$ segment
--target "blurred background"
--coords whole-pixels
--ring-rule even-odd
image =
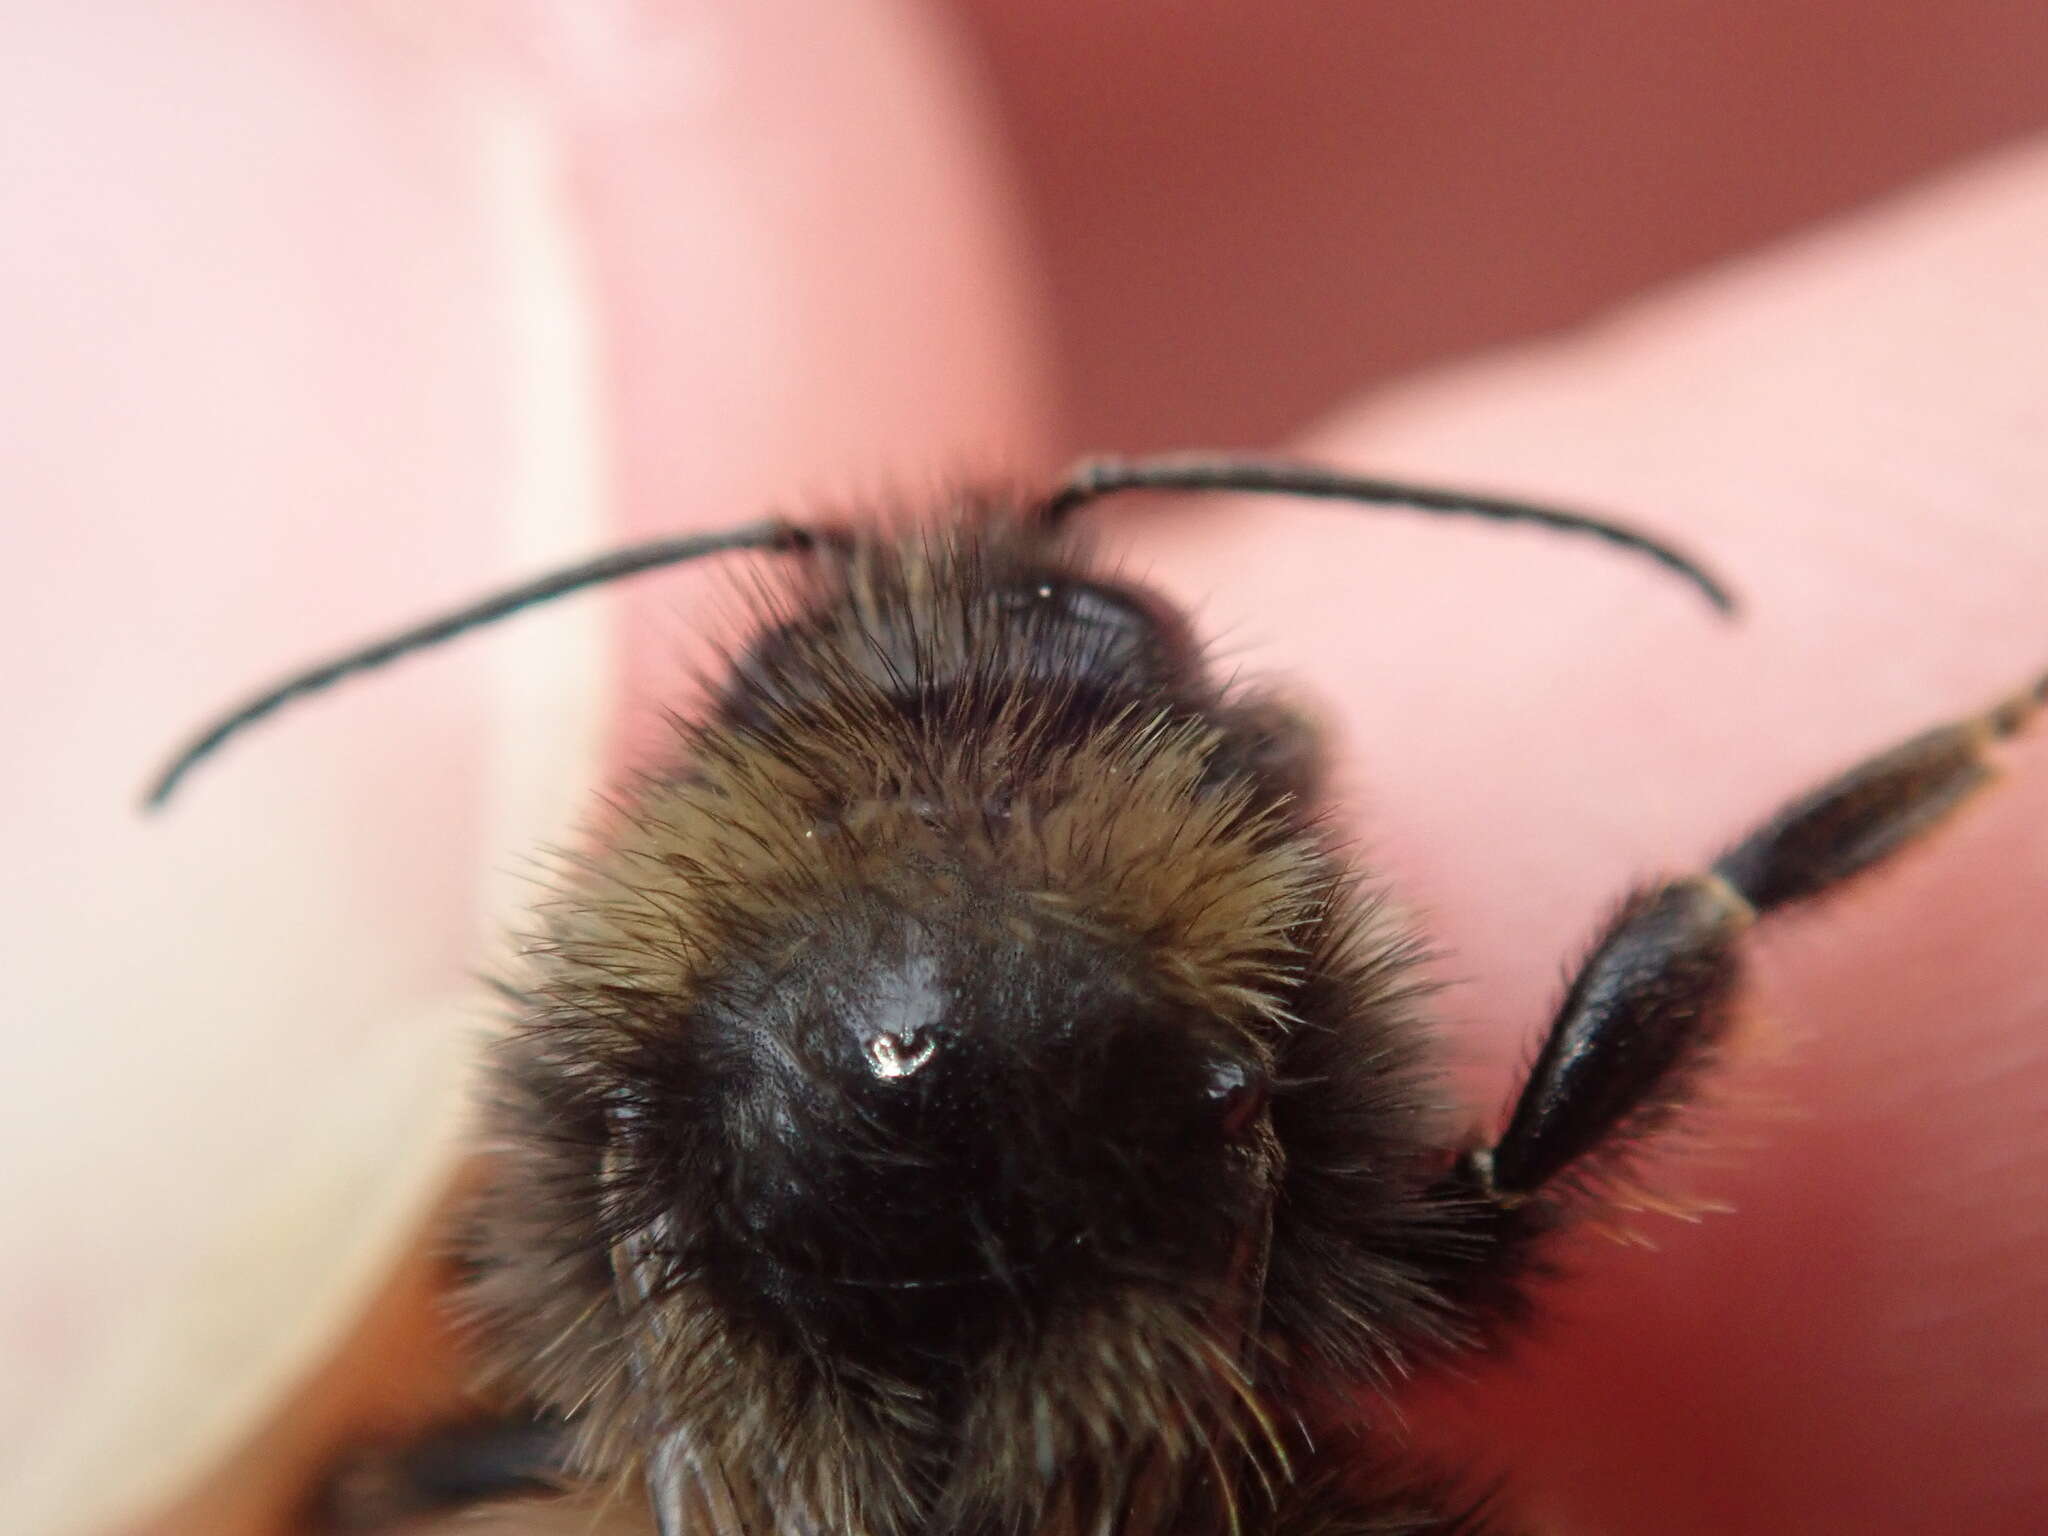
[[[147,765],[210,709],[275,671],[503,577],[623,536],[978,471],[1041,472],[1074,451],[1279,443],[1360,392],[1471,353],[1584,323],[1664,281],[1798,233],[2048,125],[2048,10],[1987,0],[1519,5],[1135,0],[690,0],[40,7],[0,6],[0,301],[11,356],[0,385],[10,751],[2,764],[12,1079],[0,1161],[0,1524],[43,1533],[271,1530],[320,1436],[403,1419],[401,1366],[439,1358],[388,1272],[447,1182],[465,1058],[483,1021],[468,979],[528,890],[523,850],[567,827],[621,748],[615,700],[657,687],[682,659],[673,616],[705,590],[685,576],[633,611],[620,680],[608,620],[583,610],[393,678],[371,702],[315,712],[215,771],[170,823],[145,829],[126,814]],[[370,1381],[321,1369],[365,1306],[384,1298]],[[250,1439],[282,1400],[298,1404],[296,1438]],[[234,1452],[227,1482],[195,1495],[202,1471]]]
[[[1055,342],[1064,447],[1145,448],[1276,440],[1363,387],[1460,354],[1576,323],[1649,286],[1846,210],[2048,123],[2048,16],[1983,0],[1950,5],[1822,0],[1792,5],[1651,0],[1621,8],[1588,0],[1483,8],[1309,0],[1266,6],[1139,0],[1104,7],[963,0],[951,7],[1016,179]]]

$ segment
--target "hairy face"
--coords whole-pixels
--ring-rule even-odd
[[[1203,1533],[1230,1528],[1241,1492],[1268,1483],[1292,1431],[1265,1408],[1302,1360],[1389,1370],[1395,1337],[1436,1328],[1410,1193],[1437,1155],[1408,1022],[1408,948],[1346,881],[1252,713],[1204,689],[1188,650],[1137,598],[1036,565],[1033,545],[915,542],[854,548],[842,577],[769,626],[741,664],[747,693],[687,734],[684,771],[649,786],[547,909],[534,980],[502,1070],[503,1174],[482,1219],[475,1298],[509,1379],[576,1422],[588,1475],[644,1479],[670,1527],[738,1531]]]

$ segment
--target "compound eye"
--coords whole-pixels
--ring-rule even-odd
[[[1003,605],[1013,612],[1034,614],[1102,636],[1127,636],[1137,639],[1148,638],[1156,628],[1156,618],[1139,599],[1113,588],[1063,575],[1047,574],[1027,579],[1003,594]]]
[[[1170,620],[1138,594],[1111,586],[1062,575],[1047,574],[1026,580],[1003,595],[1002,602],[1012,612],[1026,615],[1095,652],[1133,660],[1176,644]]]
[[[1178,686],[1196,671],[1194,646],[1177,619],[1142,594],[1053,572],[1026,574],[998,596],[1003,609],[1021,621],[1016,634],[1039,671],[1086,689],[1116,691]]]
[[[1268,1084],[1265,1074],[1255,1066],[1230,1058],[1219,1058],[1210,1064],[1205,1075],[1204,1090],[1211,1115],[1224,1136],[1233,1141],[1242,1139],[1252,1131],[1268,1102]]]
[[[1142,605],[1123,594],[1102,586],[1070,580],[1057,585],[1053,600],[1070,620],[1101,633],[1147,637],[1154,627],[1151,616]]]

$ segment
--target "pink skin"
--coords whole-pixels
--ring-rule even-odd
[[[749,517],[770,500],[873,485],[883,465],[1036,460],[1032,349],[990,155],[929,26],[900,5],[780,4],[538,7],[528,14],[425,8],[222,7],[204,27],[154,10],[20,12],[0,22],[0,124],[14,223],[0,288],[9,345],[0,457],[8,516],[7,816],[9,1084],[0,1129],[0,1317],[0,1502],[11,1530],[97,1530],[189,1481],[326,1348],[428,1193],[419,1187],[482,1015],[471,973],[517,892],[506,876],[603,775],[583,715],[606,696],[596,650],[470,646],[263,732],[154,824],[131,814],[147,768],[206,712],[268,675],[508,576],[648,526]]]
[[[292,1148],[428,999],[455,991],[478,946],[479,887],[511,857],[475,788],[503,764],[487,658],[447,658],[251,739],[162,830],[121,818],[141,765],[208,705],[304,651],[316,653],[523,563],[503,522],[528,430],[524,262],[535,217],[572,231],[613,537],[726,524],[764,508],[848,499],[962,465],[1016,472],[1051,461],[1031,326],[1000,180],[943,40],[897,4],[784,4],[530,10],[500,24],[309,23],[250,6],[206,33],[151,20],[7,22],[34,47],[3,49],[23,238],[9,244],[8,501],[26,515],[11,546],[9,765],[14,1006],[41,1024],[13,1061],[5,1230],[40,1234],[0,1259],[0,1487],[97,1514],[93,1450],[139,1431],[102,1405],[151,1399],[122,1376],[137,1338],[235,1333],[246,1285],[235,1234],[270,1210],[247,1148]],[[1624,322],[1332,415],[1310,444],[1323,457],[1623,509],[1712,562],[1749,605],[1740,628],[1720,627],[1668,577],[1594,544],[1263,502],[1104,513],[1105,543],[1196,608],[1244,668],[1295,680],[1336,731],[1339,792],[1372,856],[1446,951],[1442,1011],[1476,1105],[1493,1106],[1604,906],[1644,873],[1690,868],[1788,793],[1919,726],[1995,696],[2048,659],[2039,256],[2048,227],[2048,160],[2035,153],[1694,287]],[[1433,1388],[1406,1406],[1416,1441],[1511,1474],[1517,1505],[1575,1532],[2023,1531],[2048,1511],[2047,1205],[2048,991],[2033,941],[2048,862],[2048,748],[2019,745],[2008,783],[1922,857],[1759,942],[1759,1037],[1704,1130],[1721,1155],[1663,1180],[1739,1207],[1698,1227],[1643,1216],[1657,1254],[1584,1244],[1538,1338],[1470,1387]],[[631,607],[617,760],[638,759],[713,579],[682,576]],[[1056,187],[1087,169],[1072,155],[1025,168]],[[1383,303],[1427,307],[1430,273]]]
[[[1688,290],[1596,335],[1540,349],[1338,417],[1312,441],[1318,455],[1626,508],[1711,562],[1744,596],[1743,622],[1728,628],[1649,568],[1533,533],[1510,538],[1345,514],[1221,508],[1146,523],[1142,555],[1246,646],[1244,665],[1297,677],[1318,693],[1339,733],[1348,822],[1447,955],[1436,970],[1456,983],[1440,1002],[1480,1105],[1496,1106],[1605,908],[1636,879],[1695,867],[1786,797],[1906,734],[2012,691],[2048,660],[2048,550],[2038,338],[2048,315],[2032,274],[2048,219],[2048,155],[2038,151]],[[2048,862],[2048,745],[2039,734],[1998,753],[2010,775],[1938,840],[1824,910],[1771,925],[1757,937],[1756,1038],[1701,1127],[1707,1158],[1664,1163],[1653,1185],[1732,1204],[1694,1229],[1653,1214],[1631,1223],[1663,1251],[1575,1246],[1539,1337],[1469,1390],[1432,1388],[1407,1406],[1419,1440],[1512,1472],[1520,1506],[1572,1531],[2024,1530],[2048,1510],[2048,1270],[2041,1166],[2048,1149],[2048,988],[2038,960]]]

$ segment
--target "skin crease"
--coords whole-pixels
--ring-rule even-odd
[[[1681,539],[1728,577],[1751,605],[1742,628],[1722,629],[1655,571],[1594,546],[1273,503],[1118,512],[1104,545],[1197,606],[1246,669],[1297,681],[1335,725],[1336,789],[1373,855],[1449,954],[1442,1007],[1477,1105],[1492,1105],[1601,910],[1643,873],[1695,863],[1783,796],[1909,731],[2016,684],[2048,651],[2038,595],[2048,574],[2038,365],[2048,321],[2035,275],[2048,207],[2048,162],[2020,157],[1667,300],[1620,323],[1338,410],[1309,445],[1320,455],[1615,508]],[[1761,942],[1760,1039],[1707,1139],[1726,1150],[1669,1178],[1740,1208],[1695,1228],[1646,1216],[1653,1255],[1591,1243],[1513,1367],[1406,1405],[1416,1439],[1510,1474],[1518,1505],[1572,1532],[2028,1529],[2048,1506],[2037,1449],[2048,1426],[2039,1194],[2048,988],[2034,917],[2048,875],[2048,752],[2019,747],[2009,784],[1935,848],[1825,913],[1788,920]],[[942,48],[891,6],[846,23],[843,68],[693,120],[635,111],[608,67],[708,14],[687,5],[608,9],[573,46],[534,11],[510,37],[573,149],[574,201],[603,343],[600,366],[618,513],[610,537],[723,523],[962,464],[1028,466],[1049,437],[994,177],[970,116],[905,124],[888,105],[954,79]],[[371,314],[388,314],[386,293],[455,328],[366,337],[345,308],[308,345],[334,362],[331,390],[220,442],[202,429],[247,410],[303,357],[255,355],[223,410],[176,418],[191,356],[220,357],[211,330],[112,349],[145,360],[133,413],[173,400],[157,476],[127,484],[93,450],[106,439],[81,400],[44,385],[9,410],[46,447],[25,488],[46,506],[50,488],[91,467],[78,507],[213,528],[223,463],[248,523],[204,541],[166,541],[152,566],[92,566],[92,550],[50,535],[50,588],[73,562],[107,570],[102,611],[136,613],[134,626],[64,628],[32,603],[17,650],[75,647],[24,709],[75,752],[106,763],[74,813],[67,758],[26,791],[67,815],[24,817],[9,844],[58,866],[57,825],[127,791],[130,765],[233,688],[296,649],[296,593],[368,589],[319,628],[315,649],[424,609],[503,558],[492,503],[503,429],[434,406],[490,397],[495,315],[461,308],[476,283],[460,257],[423,275],[417,253],[443,251],[466,225],[416,123],[363,155],[344,219],[291,224],[261,188],[243,190],[333,260],[288,313],[360,284]],[[454,985],[475,942],[469,884],[495,857],[463,817],[484,725],[464,718],[461,663],[365,689],[354,711],[266,733],[265,746],[342,787],[260,808],[287,830],[264,900],[363,909],[346,945],[317,931],[278,963],[320,978],[396,936],[430,935],[394,993]],[[56,1392],[77,1375],[93,1317],[111,1305],[55,1277],[122,1272],[132,1255],[71,1247],[0,1289],[25,1304],[10,1342]],[[304,95],[351,106],[338,125],[290,123],[279,143],[363,138],[437,98],[414,39],[358,38]],[[717,581],[651,583],[633,605],[617,758],[629,762]],[[144,680],[145,716],[114,731],[102,697],[63,712],[79,668],[127,664],[138,634],[171,635],[206,613],[217,654],[196,686],[179,655]],[[873,201],[850,200],[844,146],[883,146],[868,169],[922,236],[850,251]],[[144,1148],[53,1168],[16,1221],[39,1231],[78,1203],[75,1182],[141,1168]],[[354,402],[429,423],[418,438],[330,440],[305,423]],[[710,36],[764,62],[829,8],[795,6]],[[333,58],[334,37],[249,25],[257,75]],[[730,218],[747,260],[702,270],[677,208]],[[160,1131],[140,1209],[163,1204],[192,1127]],[[131,50],[196,80],[244,80],[248,59],[195,66],[154,35]],[[309,482],[344,538],[277,515]],[[225,303],[200,262],[179,269],[200,323]],[[295,820],[374,828],[366,837],[290,843]],[[336,553],[403,545],[411,559],[346,570]],[[438,360],[450,368],[421,401],[390,388]],[[94,889],[114,892],[137,852],[108,849]],[[68,357],[75,337],[37,331],[27,355]],[[351,243],[367,227],[396,233],[380,263]],[[190,566],[215,585],[166,592],[160,573]],[[795,311],[779,352],[760,346],[765,317]],[[401,205],[363,219],[365,189],[395,186]],[[250,258],[256,271],[296,270],[298,246]],[[139,118],[126,132],[150,143],[166,131]]]

